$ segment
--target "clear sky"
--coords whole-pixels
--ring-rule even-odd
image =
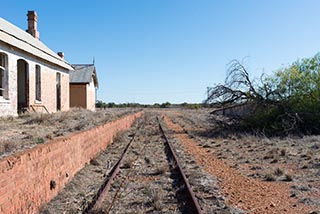
[[[225,81],[226,65],[233,59],[241,60],[246,57],[246,63],[252,76],[259,77],[262,72],[270,73],[300,58],[311,57],[319,51],[320,45],[320,1],[314,0],[130,0],[2,0],[1,17],[23,29],[27,28],[26,14],[28,10],[36,10],[39,16],[38,25],[41,40],[50,48],[56,52],[64,51],[66,60],[70,63],[92,63],[94,56],[99,80],[98,99],[108,102],[124,103],[128,102],[151,103],[160,103],[168,101],[172,103],[193,102],[202,102],[206,97],[206,87]]]

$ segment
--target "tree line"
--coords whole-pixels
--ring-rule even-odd
[[[99,100],[97,100],[96,104],[96,108],[129,108],[127,107],[134,108],[170,108],[179,107],[191,109],[198,109],[204,107],[205,107],[209,106],[203,103],[186,103],[186,102],[179,104],[171,104],[170,102],[158,103],[150,104],[130,103],[123,103],[117,104],[113,102],[106,103],[106,102]]]

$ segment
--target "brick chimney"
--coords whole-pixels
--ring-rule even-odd
[[[57,53],[59,57],[60,56],[63,60],[64,58],[64,52],[59,52]]]
[[[27,18],[28,16],[28,27],[27,32],[37,39],[40,39],[40,34],[37,29],[37,25],[38,17],[36,12],[34,11],[28,11]]]

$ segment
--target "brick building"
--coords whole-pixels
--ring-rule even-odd
[[[76,64],[71,66],[75,67],[74,68],[74,71],[70,71],[70,107],[80,107],[91,110],[95,110],[96,95],[96,91],[98,87],[98,81],[96,71],[94,64]]]
[[[64,60],[64,58],[55,53],[39,40],[39,33],[37,29],[37,14],[33,11],[28,11],[28,28],[26,32],[13,25],[0,17],[0,116],[5,115],[17,115],[18,112],[28,109],[39,111],[55,112],[61,110],[69,110],[69,71],[74,71],[73,67]]]

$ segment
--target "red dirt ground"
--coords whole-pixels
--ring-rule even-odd
[[[294,214],[299,213],[310,213],[314,208],[297,202],[297,199],[290,197],[290,188],[289,184],[282,182],[269,182],[247,177],[237,170],[232,168],[222,161],[215,157],[202,147],[198,146],[196,142],[189,137],[179,125],[175,124],[166,115],[164,119],[168,127],[176,133],[174,137],[178,139],[188,153],[189,152],[194,157],[198,164],[202,165],[206,171],[219,179],[222,192],[227,197],[227,202],[250,213],[264,213],[268,214],[275,213],[290,213]]]

